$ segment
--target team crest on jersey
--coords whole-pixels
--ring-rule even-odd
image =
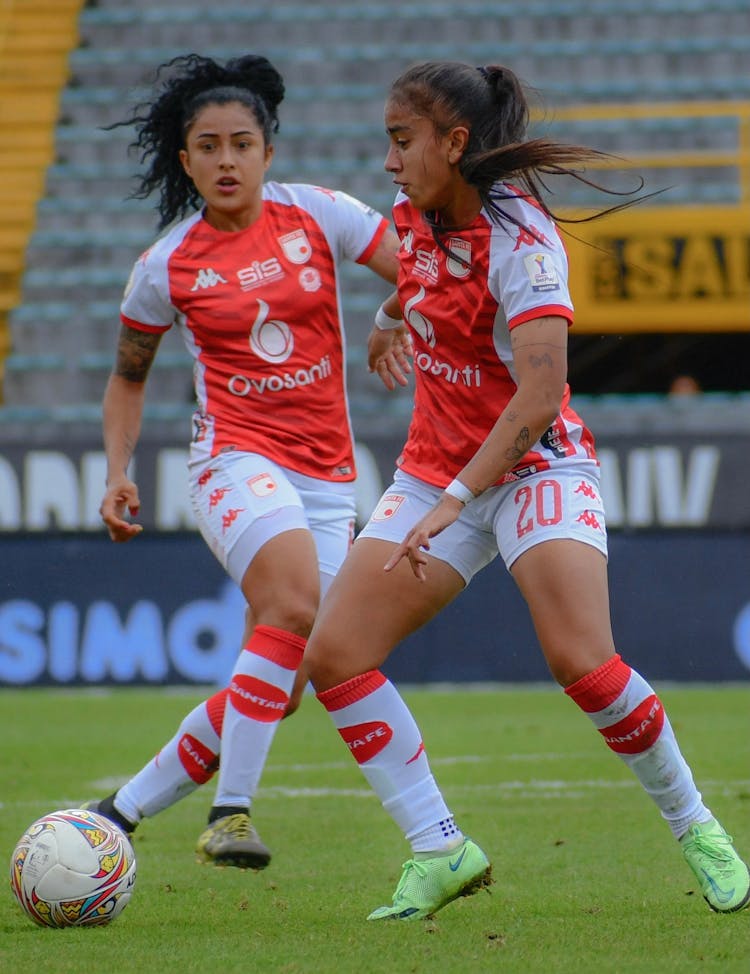
[[[561,289],[557,271],[548,254],[538,252],[524,257],[524,264],[534,292],[547,292]]]
[[[219,284],[227,284],[226,279],[209,267],[210,268],[201,268],[196,276],[191,292],[215,287]]]
[[[383,496],[373,512],[370,519],[372,521],[378,522],[387,520],[393,517],[397,512],[406,499],[404,495],[388,493]]]
[[[459,279],[467,277],[471,271],[471,242],[458,238],[450,238],[448,241],[448,249],[453,256],[448,257],[446,261],[446,268],[451,275]]]
[[[254,476],[248,479],[246,483],[249,489],[258,497],[263,498],[268,496],[275,492],[278,487],[272,475],[266,472]]]
[[[298,264],[303,264],[308,262],[312,256],[312,248],[304,230],[300,229],[279,237],[278,240],[286,257],[291,263]]]
[[[413,252],[413,231],[409,230],[402,239],[401,244],[401,249],[407,254],[411,255]]]
[[[298,278],[300,285],[305,292],[315,292],[320,289],[322,283],[319,272],[313,266],[300,270]]]

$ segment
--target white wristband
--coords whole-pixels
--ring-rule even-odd
[[[464,506],[475,498],[474,493],[459,480],[456,478],[444,488],[444,492],[457,499],[462,502]]]
[[[375,326],[380,330],[385,331],[394,330],[404,325],[401,318],[397,319],[393,319],[386,313],[382,304],[381,304],[376,313],[374,319]]]

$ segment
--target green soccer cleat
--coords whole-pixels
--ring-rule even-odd
[[[461,896],[470,895],[491,884],[491,866],[484,852],[472,840],[466,840],[450,854],[418,860],[411,859],[404,863],[402,875],[393,897],[392,905],[378,908],[368,916],[368,920],[392,919],[401,920],[415,920],[429,917],[453,900]]]
[[[200,862],[224,866],[233,866],[242,868],[263,869],[269,864],[271,857],[270,851],[264,844],[250,821],[250,816],[246,813],[236,813],[219,818],[210,823],[198,839],[196,853]]]
[[[694,823],[680,839],[684,857],[698,880],[701,892],[711,909],[717,912],[727,913],[739,911],[750,903],[750,872],[747,865],[739,858],[732,845],[732,839],[714,818],[705,823]]]

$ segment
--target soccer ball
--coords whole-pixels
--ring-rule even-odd
[[[38,925],[50,927],[90,926],[107,924],[122,912],[131,897],[136,877],[136,863],[133,847],[124,832],[103,816],[84,809],[68,809],[50,813],[32,823],[17,843],[10,861],[10,884],[15,897],[26,914]]]

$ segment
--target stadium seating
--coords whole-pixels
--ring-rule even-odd
[[[0,118],[21,127],[28,157],[38,168],[48,165],[45,188],[27,172],[11,171],[4,148],[0,148],[3,204],[10,217],[0,230],[0,283],[14,277],[13,253],[25,243],[32,226],[21,291],[0,287],[0,313],[10,310],[12,349],[6,363],[4,398],[6,412],[42,407],[77,408],[85,416],[102,395],[116,336],[119,298],[133,261],[155,236],[154,201],[128,200],[139,161],[128,154],[129,128],[105,132],[101,127],[121,119],[145,92],[155,66],[171,57],[194,50],[222,58],[253,50],[267,55],[283,73],[287,86],[272,174],[275,179],[317,182],[345,189],[387,213],[392,197],[390,180],[383,172],[382,102],[389,79],[413,61],[436,57],[481,63],[505,62],[540,90],[538,121],[555,133],[627,154],[640,149],[721,147],[732,140],[722,118],[693,118],[555,121],[555,110],[582,103],[724,100],[750,98],[750,47],[745,0],[600,0],[595,5],[583,0],[469,0],[465,3],[383,0],[370,4],[329,1],[275,0],[274,4],[216,0],[209,6],[188,0],[96,0],[83,6],[78,21],[79,44],[69,58],[48,63],[51,50],[64,56],[76,31],[69,14],[82,4],[73,0],[22,0],[16,7],[55,9],[61,17],[45,12],[45,29],[27,34],[28,50],[10,51],[0,67]],[[362,367],[362,351],[372,312],[386,292],[359,267],[344,273],[354,414],[364,417],[393,410],[393,422],[403,422],[404,401],[382,396]],[[189,367],[179,342],[169,337],[156,360],[161,364],[149,391],[149,408],[164,414],[188,409]],[[735,191],[696,172],[679,190],[685,200],[719,202]],[[32,53],[45,51],[45,69],[33,68]],[[27,210],[30,197],[39,197],[34,220]],[[56,119],[53,150],[49,125]]]
[[[0,375],[3,360],[9,349],[8,313],[20,301],[20,282],[29,237],[34,224],[35,207],[43,188],[45,170],[52,160],[54,145],[54,129],[60,92],[67,73],[67,54],[77,41],[77,19],[83,0],[6,0],[0,8],[0,206],[4,215],[0,232]]]

